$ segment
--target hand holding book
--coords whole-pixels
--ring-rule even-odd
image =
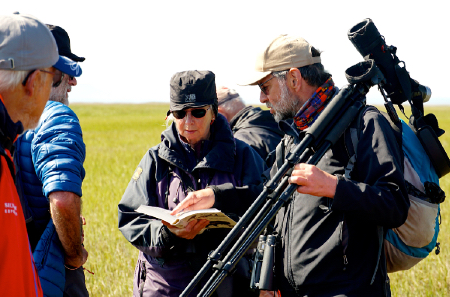
[[[166,222],[172,226],[179,228],[183,228],[187,226],[191,221],[196,220],[205,220],[209,221],[209,222],[205,229],[216,228],[232,228],[237,223],[231,219],[220,211],[214,208],[195,210],[189,211],[185,211],[172,215],[170,210],[162,209],[164,208],[141,205],[136,211],[150,216],[156,218],[160,219]]]
[[[164,221],[162,221],[163,225],[165,225],[170,232],[176,236],[181,238],[190,240],[191,239],[204,232],[205,228],[209,223],[209,221],[205,220],[192,220],[184,227],[183,228],[175,227]]]

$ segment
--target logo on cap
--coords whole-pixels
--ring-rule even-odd
[[[194,94],[187,94],[189,95],[185,95],[185,101],[188,102],[194,102],[196,99],[196,95]]]
[[[70,65],[70,69],[73,71],[75,71],[76,75],[79,75],[80,71],[81,68],[80,68],[79,64],[75,62],[72,62],[68,65]]]

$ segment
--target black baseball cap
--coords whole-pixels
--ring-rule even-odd
[[[210,71],[205,71],[192,70],[175,73],[172,77],[170,83],[170,109],[167,114],[171,111],[195,107],[200,107],[217,103],[217,98],[215,80],[215,74]]]
[[[47,24],[47,26],[54,37],[56,41],[58,48],[59,55],[67,57],[76,62],[82,62],[86,59],[84,57],[80,57],[76,55],[71,52],[70,41],[70,39],[67,32],[62,28],[58,26]]]

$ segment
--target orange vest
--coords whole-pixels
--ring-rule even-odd
[[[38,275],[33,259],[29,244],[26,226],[21,205],[9,167],[4,155],[0,155],[0,256],[0,296],[17,296],[22,297],[36,296],[41,297],[43,294]],[[9,158],[11,159],[8,151],[6,150]]]

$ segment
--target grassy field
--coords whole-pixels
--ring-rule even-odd
[[[85,235],[85,244],[90,256],[85,267],[96,274],[86,273],[87,286],[92,296],[131,296],[134,269],[138,252],[122,235],[117,227],[117,206],[137,165],[149,147],[156,145],[160,140],[160,134],[164,128],[164,119],[169,104],[110,105],[92,104],[75,104],[71,106],[80,118],[87,150],[87,157],[85,162],[86,176],[83,185],[83,213],[86,218]],[[442,224],[439,239],[441,246],[441,253],[437,256],[433,254],[409,271],[390,274],[393,296],[450,296],[450,217],[447,212],[449,202],[445,202],[441,207]],[[449,132],[440,138],[446,150],[450,153],[450,107],[426,107],[427,112],[435,112],[440,122],[440,126]],[[450,175],[441,179],[441,186],[446,193],[450,193]]]

